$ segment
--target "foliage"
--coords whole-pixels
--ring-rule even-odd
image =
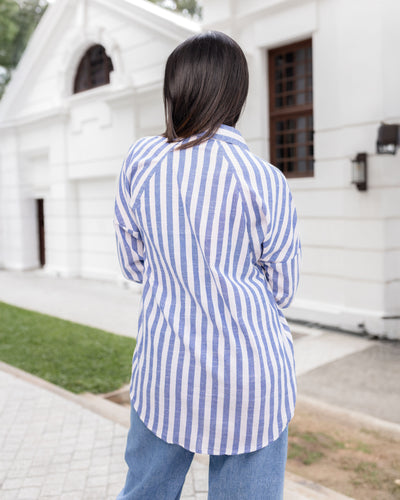
[[[11,76],[12,70],[16,67],[33,32],[47,7],[47,0],[0,0],[0,99],[3,94],[6,86]]]
[[[196,19],[201,19],[202,11],[196,0],[148,0],[153,3],[157,4],[170,10],[176,11],[188,16],[192,17]]]
[[[0,360],[77,393],[85,391],[95,393],[103,393],[115,390],[128,382],[130,378],[132,353],[135,345],[134,339],[117,335],[79,324],[13,306],[0,302]]]

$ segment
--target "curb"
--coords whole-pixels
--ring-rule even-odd
[[[344,495],[319,484],[303,478],[286,470],[285,475],[285,498],[296,500],[354,500],[356,499]]]
[[[400,424],[387,421],[352,410],[347,409],[333,405],[306,395],[298,395],[296,405],[303,406],[311,408],[315,411],[319,411],[330,415],[340,422],[347,424],[350,423],[356,426],[364,425],[387,435],[389,434],[392,439],[400,441]]]
[[[130,409],[107,400],[102,399],[102,397],[87,393],[79,394],[75,394],[69,391],[38,377],[13,366],[0,361],[0,370],[12,375],[27,382],[42,388],[59,396],[75,403],[82,407],[91,411],[127,428],[130,426]]]

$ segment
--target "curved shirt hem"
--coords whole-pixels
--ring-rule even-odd
[[[164,438],[147,424],[144,420],[142,416],[139,412],[136,406],[139,406],[131,395],[131,404],[133,407],[139,418],[149,431],[153,433],[157,437],[166,443],[171,444],[177,445],[189,451],[197,454],[206,455],[216,455],[220,456],[224,455],[231,456],[238,455],[246,453],[251,453],[259,450],[269,445],[273,442],[277,440],[286,429],[289,423],[293,417],[295,409],[295,405],[294,404],[293,409],[289,414],[289,416],[285,423],[283,423],[276,436],[271,439],[267,439],[266,442],[261,442],[263,443],[254,447],[245,448],[239,447],[238,450],[233,453],[222,453],[216,450],[212,453],[211,453],[200,448],[196,448],[188,447],[183,443],[179,442],[179,440],[169,440]]]

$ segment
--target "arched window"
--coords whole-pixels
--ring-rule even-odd
[[[74,93],[80,92],[104,85],[109,84],[110,82],[110,72],[113,71],[113,65],[109,56],[107,56],[105,49],[102,45],[94,45],[86,51],[79,64],[74,83]]]

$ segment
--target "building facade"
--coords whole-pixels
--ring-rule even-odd
[[[48,9],[32,38],[2,102],[0,111],[1,171],[1,247],[0,261],[3,267],[13,269],[30,269],[42,266],[45,272],[71,276],[113,278],[119,274],[112,221],[115,182],[124,156],[133,141],[140,136],[159,133],[163,129],[162,78],[165,59],[177,44],[200,29],[197,25],[143,0],[57,0]]]
[[[201,30],[217,29],[232,35],[245,50],[250,70],[250,90],[246,109],[238,126],[252,150],[281,168],[287,177],[297,205],[303,246],[302,276],[297,297],[287,313],[288,318],[400,339],[400,153],[382,156],[375,151],[379,124],[400,124],[400,71],[394,60],[400,37],[396,22],[400,15],[400,3],[395,0],[268,0],[203,0],[202,27],[142,0],[56,0],[45,15],[33,37],[0,106],[0,266],[12,269],[43,268],[43,272],[118,280],[119,274],[111,222],[115,182],[124,154],[135,139],[163,131],[162,86],[163,69],[167,56],[180,41]],[[368,174],[366,190],[359,190],[352,182],[352,159],[365,152]]]
[[[249,0],[245,2],[226,0],[204,0],[204,29],[217,29],[232,34],[246,51],[250,67],[251,88],[246,110],[241,122],[241,129],[251,148],[281,168],[287,175],[298,210],[303,247],[302,275],[297,297],[287,314],[291,318],[333,326],[348,330],[400,338],[400,153],[393,155],[378,155],[375,148],[380,123],[400,124],[400,69],[394,65],[396,49],[400,43],[400,32],[395,26],[400,14],[400,3],[395,0],[295,0]],[[367,190],[360,192],[352,182],[352,161],[360,153],[366,153],[368,175]]]

